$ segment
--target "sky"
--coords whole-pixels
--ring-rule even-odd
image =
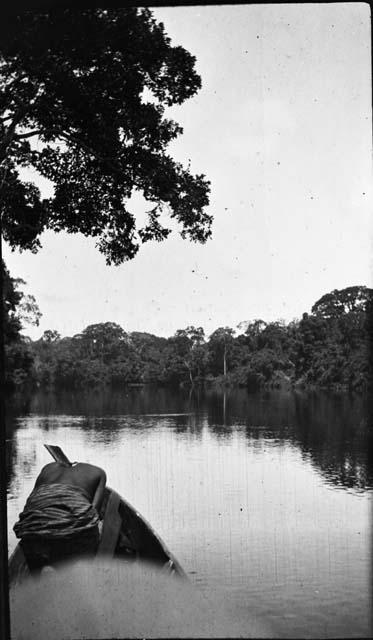
[[[370,7],[365,3],[297,4],[164,7],[151,10],[163,24],[174,45],[181,45],[196,57],[196,68],[202,79],[202,89],[184,104],[167,110],[167,114],[183,126],[185,132],[168,147],[172,156],[186,165],[190,159],[192,173],[204,173],[212,183],[209,212],[214,218],[212,239],[202,246],[180,238],[176,230],[164,243],[145,243],[133,260],[118,267],[108,267],[93,240],[77,235],[46,233],[41,237],[42,247],[37,254],[13,252],[3,242],[3,255],[12,276],[26,280],[25,292],[34,295],[43,315],[38,327],[26,326],[24,333],[37,340],[46,329],[54,329],[64,336],[73,336],[91,323],[116,322],[126,331],[144,331],[166,337],[189,325],[202,326],[207,335],[222,325],[236,328],[239,323],[260,318],[268,322],[281,319],[288,322],[303,315],[326,292],[354,285],[372,286],[372,145]],[[133,210],[141,217],[146,206],[140,197],[133,198]],[[46,195],[51,187],[37,176],[33,176]]]

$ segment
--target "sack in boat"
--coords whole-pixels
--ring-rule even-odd
[[[41,537],[52,539],[74,537],[97,526],[99,521],[99,515],[91,503],[88,494],[81,488],[73,485],[54,483],[41,485],[33,490],[26,503],[24,510],[19,516],[19,520],[14,526],[15,533],[18,538]]]

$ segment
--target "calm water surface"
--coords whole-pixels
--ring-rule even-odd
[[[370,455],[371,437],[364,398],[344,395],[269,392],[252,395],[243,390],[204,393],[136,388],[122,392],[41,394],[14,399],[7,412],[9,548],[17,544],[12,528],[41,467],[51,460],[42,443],[59,444],[71,459],[100,465],[107,471],[108,483],[131,502],[152,524],[181,563],[193,583],[208,597],[224,598],[225,616],[238,624],[244,636],[251,635],[254,620],[264,627],[270,637],[371,637],[373,632],[370,585],[371,552],[370,534],[373,476]]]

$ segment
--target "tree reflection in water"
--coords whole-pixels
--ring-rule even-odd
[[[317,392],[284,392],[274,391],[257,394],[248,394],[238,390],[232,390],[224,402],[224,397],[216,392],[210,395],[209,427],[220,437],[228,436],[240,425],[244,425],[247,438],[252,441],[270,439],[288,441],[300,449],[304,457],[310,460],[326,479],[334,485],[359,490],[364,490],[373,487],[373,473],[370,454],[373,435],[368,423],[368,400],[360,395]]]
[[[200,438],[205,426],[216,438],[230,438],[237,430],[244,431],[250,443],[270,440],[289,442],[301,450],[303,456],[308,459],[327,481],[337,486],[359,491],[373,487],[373,473],[370,456],[373,435],[368,423],[368,399],[362,396],[346,393],[269,391],[252,394],[243,389],[210,390],[157,388],[145,386],[113,391],[108,389],[88,392],[71,392],[23,394],[8,400],[6,415],[7,435],[8,473],[9,483],[13,475],[13,463],[20,453],[14,450],[12,435],[16,429],[22,416],[39,416],[39,423],[47,432],[55,415],[60,425],[62,415],[68,423],[78,419],[80,428],[98,433],[103,439],[108,438],[113,441],[123,428],[152,427],[157,423],[157,414],[163,420],[170,415],[169,426],[179,433],[189,432]]]

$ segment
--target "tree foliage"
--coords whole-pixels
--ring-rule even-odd
[[[367,311],[368,305],[372,299],[372,290],[365,286],[353,286],[340,290],[335,289],[331,292],[324,295],[312,306],[312,313],[319,315],[325,318],[334,318],[339,317],[346,313],[360,311]]]
[[[234,330],[229,327],[220,327],[213,332],[210,337],[209,343],[210,361],[214,369],[214,373],[217,375],[221,374],[225,376],[227,375],[229,359],[234,341],[233,334],[234,336]]]
[[[165,116],[166,108],[183,102],[195,94],[201,86],[201,80],[194,67],[196,59],[181,46],[173,46],[161,23],[156,23],[149,9],[133,8],[85,9],[60,8],[25,12],[7,17],[0,25],[0,115],[1,209],[3,236],[11,247],[36,251],[40,246],[39,234],[48,229],[95,237],[108,263],[118,264],[134,256],[142,242],[165,239],[171,231],[161,221],[161,213],[165,211],[181,225],[181,236],[204,243],[211,233],[212,218],[204,211],[209,202],[209,184],[204,175],[194,175],[166,153],[167,145],[183,131],[178,124]],[[140,192],[150,204],[147,223],[139,230],[127,203],[134,191]],[[54,195],[44,199],[36,185],[23,179],[19,169],[29,167],[54,184]]]
[[[13,350],[12,371],[17,370],[15,377],[19,382],[26,378],[34,380],[35,384],[60,388],[79,388],[107,385],[123,387],[128,384],[191,385],[208,383],[240,385],[252,390],[271,387],[315,387],[349,389],[363,391],[367,389],[371,379],[370,346],[372,317],[369,310],[373,297],[373,290],[365,289],[366,304],[362,305],[350,300],[350,306],[336,314],[304,313],[301,319],[286,324],[282,321],[266,322],[259,319],[251,322],[240,323],[241,331],[237,336],[230,327],[221,327],[206,338],[202,327],[189,326],[179,330],[171,337],[165,338],[142,332],[128,333],[116,323],[107,322],[91,325],[75,336],[63,338],[54,330],[45,331],[40,339],[29,344],[20,338],[21,321],[18,311],[23,294],[7,282],[8,344]],[[344,300],[343,289],[340,296]],[[22,365],[23,355],[26,359]]]
[[[189,378],[192,385],[197,381],[201,381],[205,373],[208,360],[208,355],[206,350],[204,329],[200,327],[189,326],[185,329],[177,331],[175,335],[170,341],[174,345],[180,359],[180,364],[185,366],[188,372]]]
[[[25,294],[19,287],[25,283],[21,278],[12,278],[3,260],[2,261],[2,325],[5,347],[4,351],[5,365],[5,383],[7,387],[13,387],[24,382],[32,377],[33,357],[29,342],[21,332],[25,328],[25,324],[31,324],[38,325],[41,314],[33,296]]]

